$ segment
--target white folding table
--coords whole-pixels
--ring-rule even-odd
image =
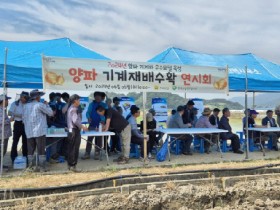
[[[272,132],[280,132],[280,127],[274,127],[266,128],[268,127],[258,128],[254,127],[252,128],[248,128],[248,131],[256,131],[260,132],[260,137],[259,142],[262,149],[263,155],[264,156],[265,156],[265,152],[263,146],[261,142],[261,133]],[[253,138],[253,133],[252,135],[252,140]]]
[[[107,165],[109,165],[109,159],[107,149],[107,142],[109,142],[112,136],[116,134],[113,132],[108,131],[104,132],[92,131],[87,131],[85,132],[81,132],[81,136],[88,137],[94,137],[93,141],[94,143],[95,137],[100,136],[105,137],[109,137],[105,139],[105,146],[104,143],[103,139],[102,141],[102,147],[99,149],[103,149],[105,152],[107,161]],[[66,138],[68,133],[66,132],[64,133],[57,133],[49,134],[49,133],[45,136],[47,137],[64,138]],[[93,142],[92,144],[95,146],[96,146]]]
[[[156,129],[156,131],[164,133],[163,137],[162,138],[170,142],[171,135],[174,134],[191,134],[189,135],[198,134],[218,134],[218,147],[222,158],[223,156],[220,146],[220,142],[219,139],[220,133],[225,133],[229,131],[221,129],[215,128],[158,128],[160,129]],[[170,151],[168,146],[168,150],[169,160],[170,162]]]

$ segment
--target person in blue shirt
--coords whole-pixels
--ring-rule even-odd
[[[92,130],[98,130],[99,125],[101,122],[104,126],[105,121],[105,117],[102,116],[102,119],[98,113],[97,114],[96,108],[101,105],[105,107],[108,107],[107,104],[102,101],[102,96],[105,95],[101,92],[96,91],[95,93],[94,91],[94,100],[89,104],[88,109],[86,114],[87,120],[88,118],[89,128],[88,126],[89,131]],[[102,147],[102,138],[101,136],[99,137],[95,137],[95,145],[98,147],[95,147],[94,159],[97,160],[99,159],[100,155],[100,147]],[[84,155],[82,158],[83,160],[88,159],[90,158],[90,154],[92,149],[92,145],[93,137],[88,137],[85,154]]]

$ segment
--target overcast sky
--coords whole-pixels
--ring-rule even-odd
[[[139,61],[146,61],[167,48],[173,46],[193,51],[216,54],[237,54],[250,52],[280,64],[280,38],[280,0],[274,0],[172,0],[72,0],[46,0],[42,1],[30,0],[1,0],[0,9],[1,28],[0,33],[0,40],[41,40],[68,37],[81,44],[112,59]]]

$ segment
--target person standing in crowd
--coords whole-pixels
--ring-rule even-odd
[[[111,144],[110,152],[118,153],[122,150],[121,149],[120,141],[121,143],[120,134],[115,131],[115,130],[110,128],[110,131],[114,132],[116,135],[111,136],[112,146]],[[122,115],[123,115],[123,111],[121,107],[120,106],[116,106],[118,107],[115,107],[117,112],[121,113],[119,114]],[[114,109],[113,106],[112,108]]]
[[[220,112],[220,109],[216,108],[213,109],[213,113],[209,118],[209,122],[213,125],[217,127],[218,127],[219,121],[219,116],[218,116]]]
[[[159,132],[155,131],[157,124],[156,120],[154,119],[152,114],[151,113],[147,113],[146,115],[147,131],[147,135],[149,136],[148,141],[148,145],[147,143],[148,149],[147,147],[148,158],[150,159],[154,159],[154,157],[152,155],[152,150],[156,142],[157,138],[156,136],[158,133]],[[144,130],[143,121],[141,121],[140,127],[140,131],[143,132]]]
[[[63,92],[61,96],[62,98],[65,103],[64,107],[62,109],[62,113],[65,115],[66,115],[66,113],[69,107],[69,99],[70,97],[68,93],[64,92],[64,94]],[[67,116],[65,116],[65,117],[66,123],[67,125]]]
[[[112,100],[109,98],[107,98],[106,101],[106,103],[108,107],[112,107],[111,104],[112,104]]]
[[[102,99],[103,93],[101,92],[96,92],[98,91],[94,92],[94,100],[90,103],[87,111],[86,114],[88,120],[89,126],[89,130],[97,130],[101,122],[101,116],[97,114],[96,108],[100,105],[104,105],[106,108],[107,106],[108,105],[101,101],[103,100]],[[102,137],[100,136],[96,137],[95,138],[95,143],[97,147],[95,147],[94,159],[97,160],[99,159],[100,155],[100,149],[102,146]],[[86,150],[84,155],[82,158],[83,160],[91,158],[90,157],[90,153],[91,153],[93,137],[88,137],[87,143],[86,146]],[[102,116],[103,119],[105,117],[103,116]]]
[[[269,127],[268,124],[270,124],[270,127],[277,127],[277,125],[275,119],[273,117],[273,111],[271,110],[267,110],[266,115],[267,115],[266,117],[262,119],[262,126]],[[278,132],[266,132],[265,135],[270,138],[272,139],[272,148],[276,151],[278,151],[278,146],[277,141],[278,143],[278,138],[280,137],[280,133]]]
[[[183,122],[184,124],[188,124],[189,122],[191,125],[194,119],[193,108],[195,104],[192,100],[189,100],[184,108],[184,114],[182,116]]]
[[[67,118],[68,138],[68,156],[67,160],[68,164],[68,170],[75,172],[79,172],[80,170],[76,168],[76,167],[78,160],[80,146],[81,140],[81,130],[86,131],[89,129],[86,126],[82,124],[82,118],[81,113],[77,110],[80,105],[80,97],[76,94],[75,94],[70,97],[69,102],[70,107],[69,108],[67,112]]]
[[[96,109],[97,113],[102,116],[105,116],[106,120],[106,123],[104,127],[104,131],[108,131],[110,127],[111,128],[113,129],[118,133],[119,133],[122,140],[122,152],[120,156],[115,160],[113,161],[117,161],[119,165],[120,164],[127,164],[129,161],[130,150],[131,134],[131,127],[130,125],[120,113],[112,108],[105,109],[103,105],[99,105]]]
[[[202,117],[201,115],[199,119],[198,119],[196,124],[195,127],[198,128],[216,128],[219,126],[217,125],[212,125],[209,120],[209,116],[210,116],[212,111],[211,109],[206,107],[202,113]],[[210,152],[210,146],[212,143],[216,143],[218,139],[218,135],[208,133],[210,134],[203,134],[197,135],[200,137],[204,139],[204,145],[205,153],[209,154]]]
[[[115,97],[114,96],[113,101],[114,104],[112,108],[116,110],[117,110],[117,107],[120,107],[120,101],[121,99],[117,97]]]
[[[37,153],[39,156],[39,165],[41,171],[47,171],[46,163],[45,162],[46,158],[45,153],[46,139],[47,127],[48,129],[47,122],[47,116],[51,117],[55,114],[46,101],[45,103],[40,102],[41,98],[45,93],[35,89],[30,92],[30,96],[31,102],[25,105],[23,111],[23,121],[27,138],[28,154],[28,160],[30,169],[33,165],[33,157],[36,147],[37,149]]]
[[[8,100],[12,98],[3,95],[0,95],[0,141],[0,149],[1,147],[0,153],[1,155],[1,150],[3,149],[3,153],[5,155],[7,151],[8,143],[9,138],[12,136],[11,126],[11,122],[15,119],[13,118],[9,118],[7,114],[7,109],[6,111],[8,104]],[[5,108],[5,113],[3,117],[3,104]],[[4,130],[2,130],[3,120],[4,117]],[[4,165],[3,164],[3,168],[8,169],[8,166]],[[4,131],[4,139],[2,139],[2,135]],[[2,140],[3,142],[3,148],[2,147]],[[1,156],[0,159],[1,161]]]
[[[51,116],[47,116],[47,121],[48,127],[55,126],[55,122],[56,108],[56,94],[53,92],[52,91],[49,95],[49,103],[48,103],[51,109],[53,110],[54,114],[54,115],[50,117]]]
[[[13,137],[13,141],[11,151],[11,159],[13,163],[15,159],[18,155],[17,147],[19,141],[21,137],[22,139],[22,155],[26,157],[27,159],[27,140],[22,119],[23,110],[23,106],[28,102],[29,98],[29,93],[27,92],[22,91],[22,93],[20,95],[20,99],[12,103],[8,113],[9,117],[10,116],[14,119],[15,123],[14,121]]]
[[[191,123],[184,124],[183,121],[182,117],[184,113],[185,110],[183,106],[178,106],[177,109],[177,111],[171,118],[168,125],[168,128],[189,128],[192,126]],[[184,135],[178,134],[172,134],[171,136],[175,137],[177,139],[182,140],[183,148],[183,154],[186,155],[192,155],[190,147],[192,142],[193,138],[191,135],[187,134],[182,134]]]
[[[243,154],[243,152],[244,151],[240,150],[240,141],[238,135],[234,134],[232,131],[232,129],[229,123],[230,111],[228,108],[224,108],[222,111],[223,115],[220,120],[218,127],[219,129],[223,129],[229,131],[226,133],[221,133],[220,137],[225,141],[228,139],[232,140],[231,141],[231,145],[234,153],[241,154]]]

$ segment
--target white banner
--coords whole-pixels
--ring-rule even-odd
[[[103,91],[108,91],[147,92],[194,92],[217,93],[224,93],[228,91],[228,78],[227,69],[222,67],[208,67],[194,66],[139,62],[119,61],[105,61],[101,60],[79,59],[52,57],[43,57],[43,73],[44,89],[51,90],[73,90],[82,91],[80,90],[94,91],[98,90]]]

